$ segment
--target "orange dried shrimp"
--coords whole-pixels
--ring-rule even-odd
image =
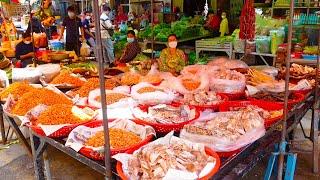
[[[42,104],[50,106],[56,104],[72,104],[72,101],[66,97],[51,90],[43,88],[39,89],[35,89],[29,92],[24,94],[17,102],[14,106],[11,112],[14,114],[19,115],[24,115],[30,110],[40,104]]]
[[[153,87],[142,87],[144,88],[140,88],[137,92],[140,94],[145,93],[154,92],[158,90],[158,91],[162,91],[159,89],[157,89]]]
[[[122,129],[114,128],[110,128],[109,130],[110,144],[111,148],[116,149],[124,148],[129,147],[138,143],[142,140],[139,136],[133,133]],[[86,146],[99,147],[104,146],[104,135],[103,131],[99,131],[93,136],[89,138],[85,144]]]
[[[15,100],[22,96],[22,95],[35,89],[36,88],[32,86],[27,82],[16,82],[14,83],[13,83],[8,87],[0,93],[0,99],[2,100],[6,99],[9,95],[10,94],[12,94]]]
[[[36,121],[37,124],[50,125],[69,124],[75,124],[83,122],[83,120],[79,118],[72,113],[72,105],[64,104],[56,104],[52,106],[51,106],[46,110],[42,112]]]
[[[142,78],[143,83],[144,82],[152,83],[153,84],[157,84],[162,82],[160,81],[164,80],[158,75],[148,75]]]
[[[183,86],[188,90],[191,91],[196,89],[200,86],[200,82],[198,81],[197,81],[190,79],[183,79],[182,82]]]
[[[126,85],[131,86],[139,83],[141,78],[141,75],[140,74],[128,72],[129,73],[124,73],[122,77],[121,78],[121,83],[122,85]]]
[[[106,101],[107,105],[109,105],[117,102],[122,99],[129,97],[130,96],[128,96],[124,94],[118,93],[108,93],[110,94],[106,94]],[[101,96],[99,96],[95,98],[95,100],[101,102]]]
[[[62,71],[64,72],[60,72],[60,74],[53,79],[50,83],[51,84],[69,84],[74,86],[79,87],[83,85],[84,85],[85,81],[82,80],[78,77],[72,75],[67,71]]]
[[[86,83],[73,93],[74,95],[79,94],[80,97],[87,97],[89,94],[89,92],[95,89],[99,88],[99,79],[97,78],[90,78]],[[119,85],[115,79],[107,79],[105,82],[105,88],[108,89],[112,89],[118,86]]]

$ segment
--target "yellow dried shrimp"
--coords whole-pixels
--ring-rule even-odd
[[[66,97],[51,90],[43,88],[39,89],[35,89],[29,92],[24,94],[17,102],[14,106],[11,112],[12,113],[18,115],[24,115],[30,110],[40,104],[42,104],[50,106],[56,104],[72,104],[72,101]]]
[[[87,97],[89,94],[89,92],[95,89],[99,88],[99,79],[97,78],[90,78],[86,83],[73,93],[74,95],[79,94],[80,97]],[[108,89],[113,89],[113,88],[118,86],[119,85],[115,79],[107,79],[105,82],[105,88]]]
[[[141,138],[137,135],[133,133],[122,129],[115,128],[111,128],[109,129],[110,145],[112,149],[117,149],[129,147],[138,143],[141,141]],[[85,144],[86,146],[99,147],[104,146],[104,135],[103,131],[99,131],[93,136],[89,138]]]
[[[50,125],[69,124],[75,124],[83,122],[83,120],[79,118],[72,113],[72,105],[64,104],[56,104],[52,106],[51,106],[46,110],[42,112],[36,121],[37,124]]]
[[[118,102],[120,100],[128,97],[127,95],[119,93],[110,93],[106,94],[106,101],[107,105],[108,105]],[[99,96],[95,98],[95,100],[101,102],[101,96]]]
[[[81,80],[79,77],[71,75],[70,72],[66,71],[62,71],[64,72],[60,72],[60,74],[54,78],[50,84],[69,84],[74,86],[79,87],[83,85],[84,85],[85,81]]]
[[[14,83],[13,83],[8,87],[0,93],[0,99],[2,100],[6,99],[9,95],[10,94],[12,94],[15,100],[21,97],[22,95],[35,89],[36,88],[32,86],[27,82],[16,82]]]
[[[128,72],[129,73],[124,73],[122,77],[121,78],[121,83],[122,85],[126,85],[131,86],[139,83],[141,78],[141,75],[136,73]]]
[[[200,86],[200,82],[198,81],[197,81],[190,79],[183,79],[182,82],[183,86],[188,90],[191,91],[196,89]]]
[[[162,90],[154,88],[155,87],[145,87],[141,88],[137,91],[139,94],[153,92],[158,91],[162,91]]]

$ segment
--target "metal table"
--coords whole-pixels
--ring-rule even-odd
[[[251,144],[245,147],[238,153],[228,158],[222,158],[222,163],[219,171],[215,175],[212,179],[222,179],[227,177],[230,179],[238,179],[242,177],[250,171],[261,159],[269,154],[274,146],[274,144],[280,141],[281,133],[281,125],[282,121],[279,121],[266,131],[266,133],[263,137]],[[88,158],[76,152],[72,149],[64,146],[65,141],[61,140],[56,140],[46,137],[41,136],[36,134],[30,129],[30,134],[33,157],[35,168],[35,174],[37,179],[42,179],[51,177],[50,172],[49,165],[49,161],[47,157],[46,150],[47,146],[50,145],[82,163],[85,165],[102,174],[105,175],[106,169],[103,161],[95,161]],[[308,96],[308,98],[296,106],[294,110],[290,114],[287,128],[288,132],[294,132],[294,130],[300,122],[309,109],[312,109],[313,103],[313,96]],[[115,171],[115,164],[114,159],[112,165],[114,179],[118,177]]]

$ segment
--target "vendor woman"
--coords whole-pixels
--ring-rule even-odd
[[[177,48],[177,38],[175,34],[171,34],[168,38],[168,48],[162,50],[160,56],[159,61],[158,59],[159,69],[162,71],[170,72],[173,74],[178,74],[184,67],[187,63],[186,62],[186,57],[183,51],[178,49]]]
[[[141,49],[136,38],[135,33],[133,30],[129,30],[127,33],[127,44],[124,50],[122,55],[119,60],[116,61],[116,64],[125,63],[127,63],[135,58],[141,51]]]
[[[21,61],[21,67],[25,67],[29,64],[32,64],[33,62],[32,60],[34,56],[33,45],[31,39],[31,34],[29,33],[24,33],[22,37],[24,39],[19,43],[17,44],[16,49],[16,59],[20,61]]]

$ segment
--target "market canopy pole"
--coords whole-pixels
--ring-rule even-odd
[[[289,86],[289,75],[291,56],[292,38],[293,22],[294,4],[294,0],[290,0],[290,14],[289,18],[288,35],[287,50],[286,65],[285,84],[285,89],[284,108],[284,119],[282,123],[281,141],[279,145],[279,150],[278,169],[278,173],[277,178],[278,180],[282,180],[283,174],[283,169],[284,157],[287,143],[286,140],[286,133],[288,114],[288,106]]]
[[[102,115],[103,119],[104,135],[105,144],[104,148],[105,154],[105,169],[106,167],[105,177],[106,179],[110,179],[112,178],[110,161],[110,154],[109,133],[108,124],[107,111],[106,98],[105,89],[104,68],[104,59],[103,55],[101,39],[100,18],[100,11],[99,7],[98,0],[93,0],[93,7],[95,22],[96,41],[95,54],[97,59],[99,63],[99,75],[100,87],[101,99]],[[109,62],[107,58],[109,57],[106,57],[106,62]]]

